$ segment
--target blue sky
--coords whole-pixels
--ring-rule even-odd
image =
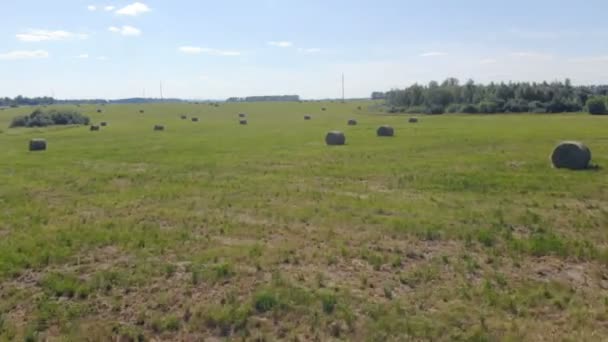
[[[346,74],[347,97],[365,97],[374,91],[454,77],[485,83],[492,81],[538,81],[571,78],[575,84],[608,83],[608,2],[604,0],[570,1],[529,0],[525,1],[438,0],[416,1],[400,0],[350,1],[336,0],[229,0],[215,1],[193,0],[90,0],[4,0],[0,25],[0,96],[41,96],[54,94],[57,98],[120,98],[140,96],[158,97],[160,79],[164,82],[165,96],[187,98],[226,98],[232,96],[280,94],[298,94],[305,98],[339,97],[341,72]]]

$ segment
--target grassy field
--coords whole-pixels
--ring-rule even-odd
[[[559,140],[583,140],[592,150],[594,163],[608,168],[608,118],[579,114],[558,115],[422,116],[419,124],[407,124],[408,116],[388,116],[366,112],[367,103],[222,104],[218,109],[205,104],[108,105],[98,114],[92,105],[78,108],[96,122],[107,121],[109,126],[95,133],[84,127],[33,129],[8,129],[11,117],[33,111],[26,107],[0,111],[0,340],[96,341],[165,340],[334,340],[600,341],[608,335],[608,177],[605,169],[579,172],[551,169],[549,155]],[[346,132],[347,146],[326,147],[324,133],[335,128]],[[29,138],[46,138],[49,151],[33,153],[26,151]],[[377,138],[374,131],[381,124],[394,125],[395,138]],[[238,112],[248,112],[249,126],[238,126]],[[201,118],[199,123],[179,119],[182,114]],[[153,132],[154,124],[165,124],[165,132]],[[359,126],[346,126],[348,118],[357,118]],[[303,120],[304,113],[313,115],[311,122]]]

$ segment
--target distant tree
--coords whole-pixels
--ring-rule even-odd
[[[405,109],[408,113],[412,107],[418,110],[420,106],[426,106],[426,112],[436,112],[437,107],[452,113],[459,106],[461,112],[499,113],[504,112],[519,113],[523,112],[544,113],[580,112],[591,96],[608,96],[608,86],[603,85],[595,86],[573,86],[568,78],[564,82],[520,83],[492,83],[485,85],[475,84],[473,80],[469,80],[461,85],[457,78],[448,78],[440,84],[435,81],[429,82],[427,86],[416,84],[404,89],[394,89],[386,93],[386,105]]]
[[[602,115],[607,113],[606,106],[606,101],[604,97],[596,96],[589,98],[586,105],[588,110],[590,114],[597,115]]]
[[[374,92],[371,94],[371,98],[372,100],[376,100],[385,99],[386,98],[386,94],[383,92]]]

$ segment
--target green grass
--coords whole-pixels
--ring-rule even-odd
[[[41,129],[8,129],[11,118],[34,110],[24,107],[0,111],[0,340],[35,339],[83,340],[209,338],[287,340],[293,339],[396,340],[592,340],[608,335],[604,322],[608,319],[608,176],[608,120],[584,114],[546,115],[462,115],[420,116],[420,124],[407,124],[407,116],[390,116],[367,112],[368,103],[263,103],[257,104],[224,104],[217,108],[204,104],[107,105],[97,114],[95,105],[78,108],[95,122],[108,121],[108,127],[93,133],[86,127],[53,127]],[[583,140],[591,149],[597,170],[578,172],[552,169],[547,158],[559,140]],[[327,147],[324,142],[326,131],[339,129],[346,134],[347,146]],[[49,150],[35,153],[26,151],[30,138],[47,138]],[[377,138],[374,131],[382,124],[393,125],[395,138]],[[239,112],[248,113],[249,126],[237,125]],[[179,119],[181,114],[201,118],[199,123]],[[165,125],[165,132],[153,132],[154,124]],[[358,120],[358,126],[347,126],[350,117]]]

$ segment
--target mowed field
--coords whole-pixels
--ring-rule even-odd
[[[408,124],[408,116],[389,116],[367,112],[369,103],[300,103],[196,105],[178,104],[83,106],[78,109],[96,122],[109,122],[97,133],[85,128],[8,129],[11,118],[35,109],[24,107],[0,112],[0,340],[98,341],[183,340],[395,341],[399,340],[470,341],[600,341],[608,337],[608,118],[581,114],[556,115],[420,116],[419,124]],[[579,172],[552,169],[548,157],[560,140],[581,140],[590,146],[597,169]],[[326,132],[337,129],[346,133],[347,146],[329,147],[323,142]],[[30,138],[47,138],[47,152],[27,152]],[[394,126],[396,137],[376,138],[376,128],[383,123]],[[238,112],[248,113],[249,126],[238,125]],[[165,124],[165,132],[153,132],[154,124]],[[357,118],[359,126],[346,126],[349,118]]]

